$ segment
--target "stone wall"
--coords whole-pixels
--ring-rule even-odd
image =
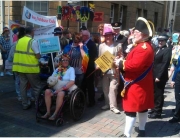
[[[134,27],[136,19],[136,12],[137,8],[142,9],[143,12],[143,9],[147,10],[147,18],[153,21],[154,19],[154,12],[158,12],[158,16],[157,27],[161,27],[163,25],[163,21],[162,23],[164,17],[163,15],[164,5],[163,3],[148,1],[93,1],[93,2],[95,5],[95,9],[94,11],[104,12],[104,18],[103,22],[96,22],[88,21],[88,29],[92,32],[97,32],[97,26],[101,23],[109,23],[110,19],[110,13],[111,3],[112,3],[116,4],[115,19],[113,20],[118,21],[120,17],[120,9],[121,5],[125,6],[127,7],[127,11],[125,21],[126,22],[125,29],[126,29]],[[9,1],[11,2],[5,1],[5,24],[8,24],[8,12],[9,14],[9,19],[14,21],[16,20],[20,21],[20,23],[24,24],[24,21],[22,21],[22,15],[23,7],[25,4],[25,2],[23,1]],[[49,10],[48,14],[49,16],[51,15],[53,16],[57,15],[57,6],[63,6],[67,4],[67,2],[65,1],[49,1]],[[70,31],[75,32],[73,31],[78,31],[79,25],[79,24],[80,23],[76,22],[69,21],[69,25]],[[60,20],[57,22],[65,28],[67,27],[68,21],[64,21]],[[8,9],[9,6],[9,10]]]

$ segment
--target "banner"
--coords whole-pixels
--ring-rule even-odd
[[[43,26],[47,26],[53,24],[55,24],[57,27],[58,25],[56,16],[44,16],[37,13],[31,10],[24,6],[23,10],[22,19],[29,22],[39,25]]]
[[[41,54],[45,54],[49,53],[58,52],[61,50],[60,47],[59,37],[57,36],[52,36],[54,37],[42,38],[43,39],[38,39],[38,43],[40,51]]]
[[[55,24],[51,24],[53,25],[49,25],[44,27],[34,29],[34,39],[38,40],[39,39],[48,37],[52,37],[54,36],[53,31],[54,33],[54,29],[56,26]],[[18,38],[18,28],[21,27],[25,27],[24,25],[16,23],[16,22],[9,20],[10,37],[10,44],[13,45],[17,42]]]
[[[39,28],[36,28],[34,31],[34,39],[38,40],[39,39],[43,38],[52,37],[54,36],[53,31],[54,33],[54,28],[57,27],[53,24],[51,25]]]
[[[9,20],[9,24],[10,34],[10,44],[13,45],[17,42],[18,38],[18,28],[20,27],[24,27],[24,26],[13,21]]]
[[[103,52],[105,53],[99,57],[95,62],[99,67],[102,71],[103,72],[105,72],[111,68],[112,66],[113,61],[115,57],[108,51],[105,51],[107,52]]]

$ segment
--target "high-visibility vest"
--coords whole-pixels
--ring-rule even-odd
[[[16,72],[25,73],[38,73],[40,72],[38,59],[35,56],[35,54],[31,47],[32,47],[32,45],[33,39],[27,36],[22,37],[24,38],[19,39],[16,45],[15,51],[14,53],[13,66],[12,70]]]

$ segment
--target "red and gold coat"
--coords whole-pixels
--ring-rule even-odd
[[[126,89],[126,91],[125,95],[123,99],[123,107],[124,111],[131,112],[137,112],[146,110],[154,107],[154,90],[153,79],[153,75],[152,68],[148,73],[145,78],[133,84]],[[128,55],[125,61],[123,61],[123,69],[125,72],[125,77],[124,77],[126,81],[130,81],[135,79],[140,76],[143,72],[149,68],[153,62],[154,58],[154,54],[153,49],[150,42],[142,42],[138,44],[137,44]]]

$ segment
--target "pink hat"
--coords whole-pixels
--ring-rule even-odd
[[[103,35],[110,34],[115,34],[111,24],[104,24],[104,26]]]

